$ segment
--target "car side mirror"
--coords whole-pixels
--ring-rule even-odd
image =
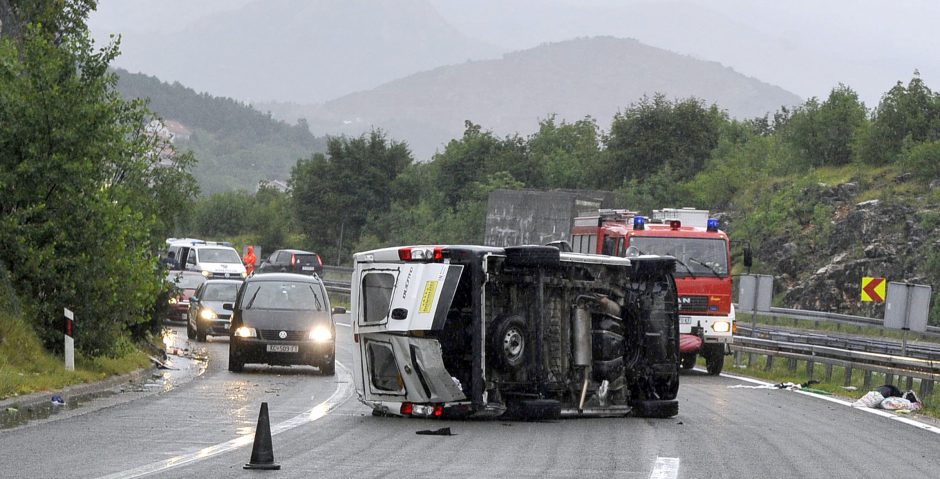
[[[333,307],[332,310],[332,314],[344,314],[347,312],[345,308],[343,307]]]
[[[232,303],[224,303],[222,306],[223,309],[229,311],[234,311],[234,304]]]

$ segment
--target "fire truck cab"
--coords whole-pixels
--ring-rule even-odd
[[[575,217],[571,238],[571,245],[574,252],[630,257],[646,255],[665,255],[677,258],[675,276],[679,298],[680,342],[681,365],[685,370],[694,367],[697,355],[705,357],[707,372],[712,375],[720,374],[735,328],[735,311],[732,302],[732,290],[730,243],[727,234],[718,228],[718,219],[710,218],[707,210],[669,208],[654,211],[651,219],[629,210],[599,210],[597,215]]]

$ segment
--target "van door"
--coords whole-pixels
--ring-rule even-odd
[[[392,264],[365,264],[357,273],[358,298],[353,306],[354,318],[359,333],[396,332],[438,330],[443,327],[464,266],[436,263]]]
[[[465,400],[466,396],[462,387],[445,368],[440,344],[437,339],[407,333],[443,329],[447,315],[464,266],[438,263],[360,263],[355,271],[351,300],[353,327],[359,347],[355,362],[357,387],[366,401],[381,401],[427,403],[440,403]]]

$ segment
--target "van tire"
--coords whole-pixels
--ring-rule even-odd
[[[202,330],[198,327],[198,322],[196,328],[195,333],[197,343],[198,342],[206,342],[207,338],[207,334],[206,331]]]
[[[548,246],[527,245],[529,246],[516,246],[504,248],[506,256],[506,264],[510,266],[527,267],[556,266],[560,264],[560,250],[554,247]]]
[[[243,358],[240,357],[235,348],[234,344],[230,344],[229,353],[228,370],[232,372],[241,372],[243,369],[245,363]]]
[[[187,320],[187,338],[190,340],[194,340],[196,337],[195,332],[192,327],[192,326],[189,322],[189,320]]]
[[[693,352],[694,353],[685,353],[681,355],[681,369],[687,371],[693,369],[696,364],[697,354]]]
[[[335,376],[335,358],[330,360],[330,361],[319,366],[320,373],[324,376]]]
[[[504,371],[515,371],[520,369],[525,365],[529,339],[528,330],[525,320],[521,316],[513,315],[496,318],[495,323],[494,334],[491,341],[491,352],[496,361],[498,368]]]
[[[722,371],[724,363],[724,346],[721,344],[706,344],[703,348],[703,355],[706,361],[706,367],[708,375],[719,375]]]

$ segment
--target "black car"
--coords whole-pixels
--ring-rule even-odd
[[[328,295],[319,277],[289,273],[272,273],[251,276],[241,285],[235,304],[227,303],[222,308],[233,311],[229,350],[229,370],[235,372],[241,371],[245,363],[261,363],[273,365],[310,365],[318,367],[323,375],[335,374],[335,324],[331,314],[346,312],[341,307],[331,311]]]
[[[225,303],[234,303],[242,280],[222,279],[211,279],[205,281],[195,292],[190,299],[188,309],[187,334],[190,339],[195,339],[200,342],[206,341],[206,335],[229,335],[231,312],[222,308]]]
[[[322,276],[323,270],[323,262],[319,255],[313,252],[293,249],[283,249],[274,251],[254,272],[259,273],[282,272],[289,272],[308,275],[315,274]]]

